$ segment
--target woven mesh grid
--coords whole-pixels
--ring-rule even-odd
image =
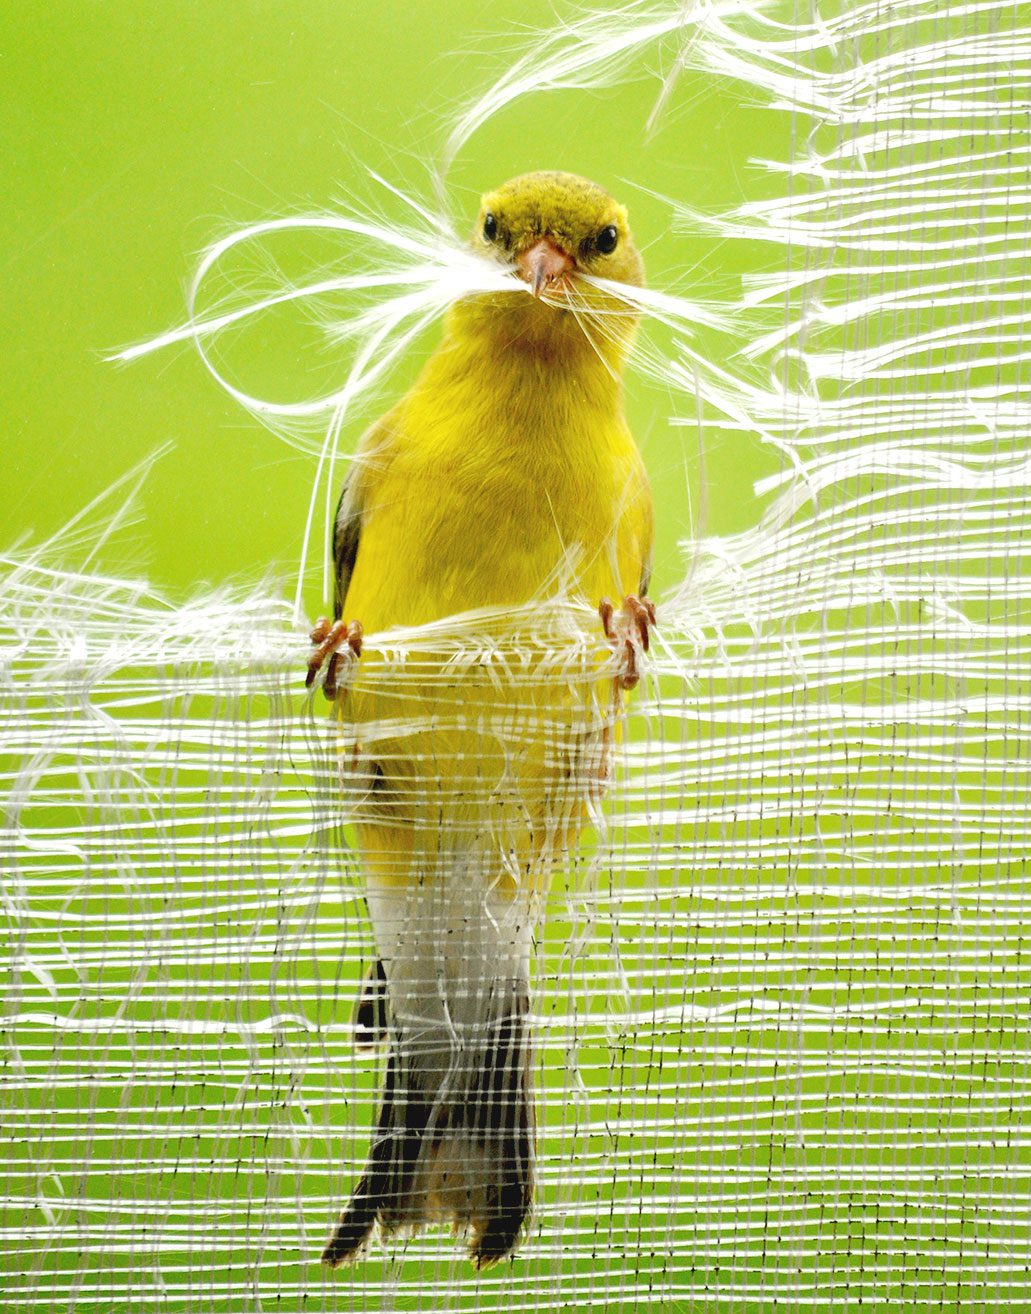
[[[783,194],[720,221],[729,237],[772,242],[785,271],[749,289],[752,304],[783,307],[745,346],[776,382],[765,390],[685,357],[669,367],[699,392],[707,426],[765,434],[793,458],[760,523],[746,535],[691,545],[683,587],[661,603],[661,643],[630,711],[601,830],[553,887],[537,950],[533,1007],[540,1131],[538,1208],[529,1239],[511,1266],[476,1275],[448,1236],[431,1228],[335,1275],[318,1267],[320,1246],[365,1154],[380,1060],[352,1048],[350,1010],[372,950],[341,800],[335,727],[299,697],[305,647],[285,605],[261,592],[172,607],[139,586],[55,569],[61,547],[10,563],[3,587],[6,983],[3,1028],[2,1307],[65,1310],[539,1309],[1024,1308],[1030,1263],[1031,968],[1024,936],[1029,789],[1027,259],[1031,30],[1017,5],[903,3],[833,11],[704,46],[716,70],[750,74],[794,112],[797,144]]]

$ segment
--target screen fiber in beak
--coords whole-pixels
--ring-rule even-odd
[[[519,274],[529,285],[534,296],[539,298],[548,287],[575,268],[575,263],[569,255],[548,238],[544,237],[537,240],[531,247],[519,254],[516,263]]]

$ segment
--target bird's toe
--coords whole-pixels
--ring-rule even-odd
[[[326,618],[320,618],[311,632],[310,636],[313,648],[307,663],[306,687],[311,688],[324,662],[326,666],[323,688],[326,697],[332,700],[338,692],[338,677],[342,648],[347,650],[352,661],[361,656],[363,642],[363,631],[360,621],[347,622],[341,619],[331,622]]]
[[[602,598],[598,608],[604,632],[619,657],[619,667],[616,677],[618,687],[625,690],[633,689],[640,680],[640,657],[650,649],[650,629],[657,623],[654,604],[649,599],[630,594],[625,597],[621,608],[617,612],[609,598]]]

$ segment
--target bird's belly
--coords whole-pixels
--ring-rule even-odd
[[[580,558],[572,580],[574,592],[601,591],[583,564],[587,546],[566,541],[547,517],[547,501],[519,503],[510,495],[491,497],[488,520],[483,499],[449,497],[447,517],[430,510],[377,595],[358,593],[373,625],[348,601],[348,614],[362,618],[371,639],[339,711],[366,767],[366,791],[360,809],[360,841],[367,865],[385,881],[406,883],[435,871],[469,870],[469,853],[478,851],[501,887],[544,884],[554,855],[573,842],[607,772],[611,682],[597,679],[607,653],[599,623],[581,609],[576,618],[585,635],[582,645],[569,645],[569,635],[548,630],[565,552]],[[399,666],[375,646],[375,630],[438,622],[453,615],[456,621],[443,627],[439,649],[426,641]],[[486,618],[459,618],[482,609],[493,609]],[[523,607],[539,597],[541,607]],[[368,788],[370,763],[376,775]]]

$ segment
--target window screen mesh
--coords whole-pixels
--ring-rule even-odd
[[[717,221],[728,240],[766,241],[780,270],[744,288],[738,358],[715,365],[685,349],[667,367],[684,389],[678,417],[714,432],[759,434],[785,454],[784,476],[761,488],[753,530],[688,546],[683,585],[660,603],[661,640],[632,706],[599,832],[555,882],[537,949],[533,1005],[540,1136],[536,1221],[514,1263],[478,1275],[442,1230],[377,1247],[353,1270],[325,1272],[317,1257],[366,1153],[381,1061],[352,1047],[351,1006],[372,952],[339,789],[334,727],[299,695],[306,645],[286,606],[260,591],[172,606],[139,585],[63,569],[68,542],[8,560],[3,586],[4,972],[0,1307],[63,1310],[689,1309],[1025,1309],[1031,1262],[1031,967],[1026,940],[1029,748],[1027,241],[1031,30],[1019,5],[900,3],[752,14],[636,7],[610,19],[610,40],[685,25],[685,61],[791,111],[794,152],[767,165],[782,192]],[[608,56],[574,27],[552,51],[601,68]]]

